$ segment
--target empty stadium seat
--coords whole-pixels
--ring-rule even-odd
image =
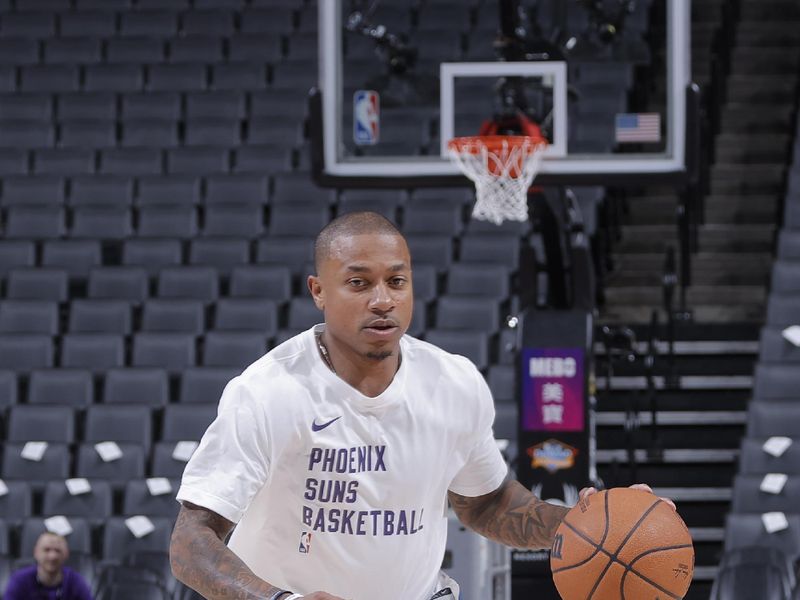
[[[495,333],[499,328],[499,317],[497,303],[491,299],[443,295],[437,300],[436,319],[436,328],[441,329],[468,330],[477,330],[489,333]]]
[[[420,235],[408,235],[406,238],[414,264],[428,264],[432,265],[439,271],[444,271],[449,267],[453,260],[453,251],[452,242],[449,238],[440,236]]]
[[[32,496],[32,491],[30,485],[24,481],[6,481],[6,485],[8,492],[0,497],[0,520],[5,524],[16,527],[21,524],[22,520],[32,515],[32,509],[33,505]],[[7,545],[7,540],[4,542],[0,539],[0,545]],[[0,535],[7,535],[7,532],[0,532]]]
[[[193,174],[204,175],[212,173],[223,173],[229,171],[229,152],[226,148],[208,147],[192,147],[190,148],[175,148],[167,151],[167,172],[175,174]]]
[[[51,480],[68,478],[70,473],[70,454],[68,445],[61,443],[49,443],[41,459],[37,461],[28,460],[20,455],[26,443],[6,443],[3,448],[2,467],[2,476],[4,480],[26,480],[36,492],[40,491],[46,482]]]
[[[155,552],[167,552],[173,526],[173,519],[156,517],[150,518],[156,530],[138,539],[128,530],[123,517],[113,517],[105,521],[103,532],[103,558],[107,560],[120,561],[134,553],[144,551]]]
[[[190,242],[189,255],[189,263],[195,265],[201,265],[213,267],[226,277],[234,267],[248,263],[250,251],[246,240],[238,239],[216,238],[214,239],[195,239]]]
[[[479,234],[467,234],[462,237],[460,259],[465,262],[486,263],[496,263],[515,271],[519,265],[520,242],[518,237],[513,235]]]
[[[12,269],[20,267],[32,267],[35,262],[35,246],[33,242],[29,241],[15,241],[0,239],[0,278],[5,278]]]
[[[91,489],[87,492],[76,495],[71,494],[64,481],[54,481],[48,482],[44,490],[43,503],[43,512],[47,515],[63,515],[69,517],[80,517],[92,522],[100,523],[104,519],[112,515],[112,491],[108,482],[100,480],[94,480],[90,482]]]
[[[150,517],[162,517],[173,519],[177,516],[180,505],[175,499],[179,483],[175,481],[171,482],[173,489],[171,493],[156,495],[152,495],[145,480],[132,480],[125,485],[122,509],[122,514],[126,516],[143,515]]]
[[[203,366],[238,367],[242,369],[262,356],[267,350],[267,343],[266,336],[260,333],[240,332],[227,332],[209,331],[204,338]]]
[[[176,445],[174,442],[158,442],[154,444],[152,452],[152,466],[150,472],[151,476],[156,477],[164,477],[172,479],[181,479],[186,466],[186,461],[180,460],[173,457],[173,453]]]
[[[117,133],[115,124],[111,121],[106,121],[82,119],[73,119],[68,121],[62,121],[59,130],[59,144],[71,152],[40,151],[35,156],[35,170],[40,173],[59,173],[70,174],[93,173],[95,169],[95,162],[94,153],[88,149],[114,147],[117,142]]]
[[[18,382],[16,372],[8,369],[0,369],[0,411],[4,411],[12,405],[17,403],[18,399]]]
[[[62,237],[65,232],[65,214],[63,209],[55,206],[11,206],[7,211],[5,234],[7,238],[44,239],[52,239]]]
[[[181,373],[179,403],[187,403],[209,404],[218,403],[223,390],[229,381],[240,374],[240,370],[235,368],[207,367],[187,368]]]
[[[171,120],[147,118],[149,119],[128,119],[123,122],[121,130],[121,145],[128,147],[174,147],[178,145],[178,124]]]
[[[155,205],[171,205],[192,206],[200,203],[200,178],[196,176],[178,175],[162,175],[160,176],[147,176],[138,178],[138,194],[135,202],[140,206]]]
[[[143,268],[132,266],[125,266],[121,267],[102,267],[91,269],[89,273],[88,284],[88,297],[95,299],[118,299],[138,304],[144,301],[149,295],[147,273]]]
[[[56,335],[59,329],[58,318],[58,307],[57,302],[32,300],[7,300],[0,302],[0,334],[29,333],[37,333],[51,335]]]
[[[59,443],[71,443],[75,441],[75,421],[73,408],[69,406],[51,405],[17,405],[9,408],[7,441],[14,442],[41,441]]]
[[[31,372],[28,385],[28,404],[47,404],[51,405],[62,404],[80,409],[88,407],[94,400],[94,384],[91,373],[85,370],[77,369],[49,369],[45,370],[35,370]]]
[[[126,300],[99,300],[79,299],[72,302],[70,306],[69,323],[69,332],[74,333],[104,333],[124,335],[130,334],[132,329],[131,303]]]
[[[765,530],[760,514],[743,514],[729,513],[726,518],[724,547],[726,551],[755,546],[767,548],[776,548],[782,551],[791,559],[796,559],[800,554],[800,514],[786,514],[788,527],[781,531],[769,533]]]
[[[177,121],[182,117],[181,96],[179,92],[151,92],[127,93],[121,95],[121,105],[122,115],[125,120],[132,119],[160,119],[172,121]]]
[[[278,323],[278,315],[275,303],[268,299],[245,298],[223,298],[218,301],[215,308],[214,329],[221,330],[257,331],[270,338],[274,336],[277,331]]]
[[[144,72],[140,65],[120,63],[114,64],[108,64],[101,64],[87,65],[84,69],[84,90],[91,92],[112,92],[116,93],[140,91],[144,84]]]
[[[42,246],[42,257],[41,262],[43,266],[65,268],[72,279],[85,280],[92,268],[101,264],[101,250],[100,243],[95,240],[47,240]]]
[[[158,368],[125,368],[123,369],[111,369],[105,374],[103,389],[103,401],[107,404],[140,404],[155,407],[163,407],[169,402],[169,379],[166,371]]]
[[[265,298],[280,303],[287,301],[291,296],[291,272],[287,267],[275,265],[275,266],[248,265],[236,267],[231,271],[230,290],[230,295],[234,297],[242,297]]]
[[[68,274],[64,269],[40,268],[16,268],[9,271],[7,276],[6,291],[7,298],[15,300],[47,300],[57,302],[65,302],[68,297]]]
[[[0,335],[0,363],[3,367],[23,372],[31,371],[31,369],[52,367],[54,360],[54,350],[52,336],[41,334],[19,334],[9,335]]]
[[[189,35],[182,38],[174,39],[170,40],[168,53],[170,62],[176,63],[193,62],[215,63],[222,62],[224,53],[223,38],[210,35]]]
[[[94,442],[113,441],[119,443],[130,443],[139,444],[144,447],[149,447],[152,437],[151,408],[142,404],[131,405],[115,404],[97,404],[89,407],[86,412],[84,438],[85,442]]]
[[[759,345],[760,350],[759,354],[760,360],[766,363],[772,362],[791,363],[795,363],[800,362],[800,348],[799,348],[782,337],[782,329],[774,327],[763,327],[761,333]]]
[[[169,298],[171,299],[159,299],[147,300],[143,306],[141,330],[149,332],[181,332],[199,335],[205,330],[205,319],[203,303],[198,300]]]
[[[77,93],[61,93],[57,95],[56,102],[58,118],[62,120],[96,120],[113,121],[117,116],[116,97],[110,92],[79,92]]]
[[[196,266],[184,266],[186,267],[164,268],[158,273],[157,292],[160,298],[196,299],[206,303],[214,302],[219,297],[219,283],[216,270],[210,267]]]
[[[171,404],[164,409],[162,425],[162,441],[167,442],[190,441],[200,441],[207,428],[216,417],[217,413],[217,404],[185,403],[187,404]]]
[[[137,233],[140,237],[159,238],[171,237],[185,239],[194,237],[198,232],[197,213],[192,205],[182,206],[174,206],[159,205],[155,206],[145,206],[140,209]]]
[[[776,401],[764,402],[754,401],[749,404],[747,430],[747,436],[756,438],[761,437],[777,436],[800,437],[800,408],[794,401]]]
[[[454,263],[448,271],[447,282],[447,292],[449,296],[465,296],[493,298],[499,300],[503,300],[509,297],[510,291],[510,273],[500,265],[491,265],[467,263]]]
[[[256,250],[256,259],[258,263],[266,263],[290,269],[292,275],[302,277],[308,274],[305,270],[306,265],[314,262],[314,238],[306,236],[302,237],[274,237],[267,236],[258,240]]]
[[[126,175],[139,175],[160,174],[162,170],[162,154],[160,149],[152,148],[112,148],[102,150],[100,154],[100,173]]]
[[[165,54],[163,42],[157,38],[133,36],[133,37],[110,38],[106,43],[106,60],[111,63],[124,64],[145,64],[163,62]]]
[[[183,333],[159,333],[147,332],[134,335],[133,340],[132,366],[165,368],[170,371],[178,371],[185,367],[193,366],[195,362],[195,342],[193,334]]]
[[[791,513],[796,509],[795,499],[800,491],[800,477],[794,476],[789,476],[781,492],[776,494],[761,491],[760,486],[764,475],[737,475],[733,484],[731,507],[733,512],[740,513],[762,513],[776,511]]]
[[[795,397],[800,381],[800,374],[794,366],[789,364],[765,363],[759,363],[755,367],[753,393],[754,398],[761,400],[786,399]]]
[[[133,181],[131,177],[107,175],[94,175],[90,176],[75,176],[71,178],[69,202],[70,206],[111,206],[126,207],[131,205],[133,194]]]
[[[763,449],[765,438],[742,438],[739,457],[739,472],[743,474],[783,473],[796,475],[800,475],[800,438],[794,438],[791,445],[779,456],[774,456]]]
[[[430,329],[426,332],[425,340],[449,352],[462,355],[470,359],[478,369],[485,369],[489,363],[489,344],[486,332],[475,331],[453,330]]]
[[[123,366],[125,361],[124,336],[113,334],[95,334],[71,333],[62,336],[62,344],[60,365],[64,367],[89,369],[95,371],[102,371],[115,367]]]
[[[64,203],[65,193],[65,185],[63,177],[52,175],[39,175],[34,177],[30,176],[13,176],[5,177],[3,181],[3,206],[21,205],[25,206],[38,205],[46,205],[57,206]]]
[[[165,239],[163,240],[126,240],[123,244],[122,264],[127,265],[144,267],[150,275],[155,275],[163,267],[179,265],[182,259],[182,249],[179,239]]]
[[[146,459],[143,445],[136,443],[128,443],[116,442],[121,452],[121,457],[109,462],[103,461],[92,443],[79,444],[77,450],[75,475],[93,480],[106,480],[115,489],[121,489],[130,480],[145,477],[145,465]]]
[[[206,205],[227,204],[252,204],[261,205],[266,204],[268,200],[267,177],[262,174],[215,174],[206,178],[206,192],[205,201]]]
[[[86,206],[73,209],[73,219],[70,234],[72,238],[84,238],[108,240],[120,240],[129,237],[132,232],[132,218],[131,211],[125,208]]]

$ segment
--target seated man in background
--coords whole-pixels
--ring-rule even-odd
[[[3,599],[8,600],[52,599],[67,600],[92,600],[92,595],[88,585],[81,575],[64,565],[69,556],[68,544],[64,537],[46,531],[39,536],[34,549],[35,565],[20,569],[11,576]]]

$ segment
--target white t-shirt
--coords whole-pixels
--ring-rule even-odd
[[[484,379],[469,360],[405,335],[400,342],[402,363],[389,387],[375,398],[365,396],[331,372],[319,354],[314,336],[320,325],[288,340],[251,365],[225,387],[217,416],[187,465],[177,498],[209,509],[237,524],[228,545],[257,575],[276,586],[302,594],[322,590],[350,600],[427,600],[434,590],[446,543],[447,490],[466,496],[480,496],[499,488],[508,471],[493,438],[494,403]]]

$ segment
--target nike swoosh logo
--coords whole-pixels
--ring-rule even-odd
[[[312,431],[317,432],[324,429],[342,417],[339,416],[327,422],[321,424],[317,424],[315,419],[312,423]]]

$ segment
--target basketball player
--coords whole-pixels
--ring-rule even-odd
[[[517,482],[506,479],[507,469],[492,437],[493,401],[483,377],[467,359],[404,335],[411,319],[413,298],[411,260],[405,238],[383,216],[366,212],[340,216],[321,231],[315,243],[316,276],[307,278],[311,296],[324,314],[324,323],[293,337],[251,365],[224,389],[217,417],[187,465],[177,497],[182,504],[171,542],[171,564],[176,577],[209,599],[238,598],[285,600],[302,597],[312,600],[348,599],[457,600],[458,585],[438,570],[445,550],[448,500],[462,522],[486,537],[516,548],[550,548],[555,531],[567,509],[542,502]]]

